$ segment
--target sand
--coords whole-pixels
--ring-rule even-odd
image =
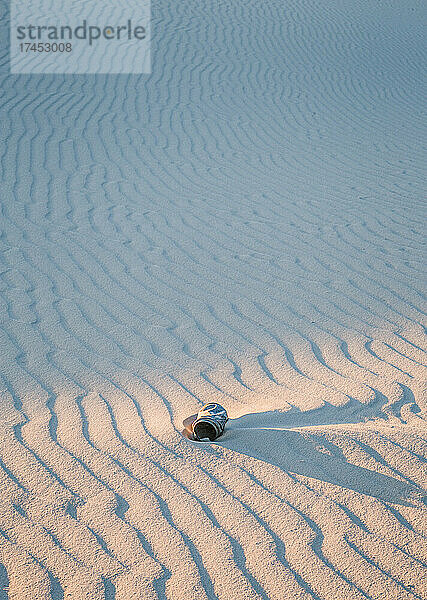
[[[153,3],[153,69],[151,75],[10,76],[6,44],[2,44],[0,270],[0,599],[151,600],[420,600],[427,597],[425,314],[423,162],[422,2],[234,0],[230,2],[161,0]],[[182,420],[210,401],[222,403],[231,415],[225,435],[213,444],[194,443],[182,437]]]

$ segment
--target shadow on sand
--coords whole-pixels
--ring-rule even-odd
[[[339,446],[330,441],[322,428],[317,429],[316,425],[324,425],[331,424],[327,410],[319,409],[305,413],[294,412],[282,413],[275,411],[248,414],[228,421],[224,435],[215,443],[239,453],[255,458],[276,466],[285,471],[326,482],[372,496],[385,502],[409,505],[420,500],[426,504],[426,491],[390,464],[374,448],[355,438],[361,449],[395,474],[396,478],[353,464],[347,460]],[[341,435],[345,432],[341,429]]]

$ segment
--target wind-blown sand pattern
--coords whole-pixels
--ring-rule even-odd
[[[422,2],[236,0],[231,2],[162,0],[153,2],[153,71],[151,76],[10,76],[4,43],[1,112],[1,298],[0,599],[193,600],[407,600],[427,598],[426,460],[425,328],[423,262],[422,144],[423,134]],[[231,417],[225,435],[213,444],[192,443],[181,436],[182,420],[208,401],[221,402]]]

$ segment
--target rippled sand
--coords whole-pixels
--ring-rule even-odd
[[[422,2],[404,2],[237,0],[231,2],[162,0],[153,3],[153,71],[151,76],[10,76],[2,44],[0,270],[0,599],[171,600],[420,600],[427,595],[425,316],[423,167]],[[182,420],[210,400],[223,404],[231,416],[225,435],[213,444],[192,443],[181,436]]]

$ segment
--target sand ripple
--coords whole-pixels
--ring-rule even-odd
[[[0,266],[0,505],[0,599],[152,600],[421,599],[427,595],[425,325],[423,205],[421,2],[390,3],[289,1],[183,2],[153,2],[153,72],[151,76],[8,76],[8,54],[2,54]],[[228,431],[217,445],[194,445],[181,437],[181,420],[209,400],[226,405],[231,417]]]

